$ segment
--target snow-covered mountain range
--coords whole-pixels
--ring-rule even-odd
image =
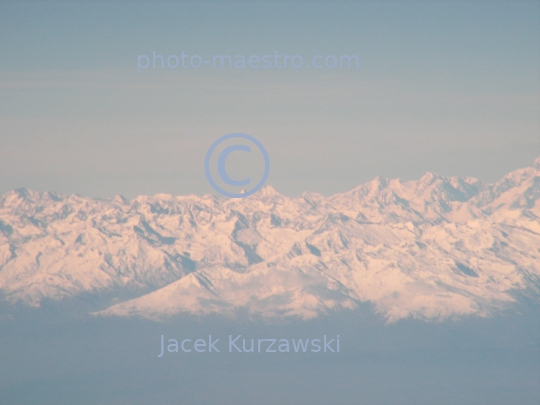
[[[416,182],[377,178],[348,192],[327,197],[310,192],[291,199],[267,186],[252,196],[242,199],[228,199],[209,196],[141,196],[129,201],[120,196],[107,200],[20,189],[6,193],[0,199],[0,301],[38,307],[44,299],[62,300],[90,293],[122,296],[122,290],[139,291],[138,297],[116,303],[98,314],[108,316],[140,316],[159,320],[180,313],[200,314],[219,313],[229,316],[240,310],[262,317],[282,317],[295,316],[305,319],[343,308],[356,309],[361,302],[369,302],[390,321],[411,316],[424,319],[443,319],[470,315],[487,316],[523,301],[540,303],[540,161],[538,157],[532,166],[511,172],[496,183],[486,185],[474,178],[443,177],[429,172]]]

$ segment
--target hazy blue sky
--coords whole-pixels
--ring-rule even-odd
[[[272,165],[268,183],[284,194],[295,195],[308,190],[328,194],[347,190],[378,176],[416,179],[428,170],[445,175],[475,176],[489,182],[516,168],[529,165],[540,153],[540,2],[455,1],[419,2],[166,2],[6,2],[0,4],[0,193],[20,187],[102,197],[162,193],[180,194],[213,192],[204,175],[203,158],[212,141],[229,132],[243,132],[256,137],[266,146]],[[314,55],[356,54],[359,59],[359,69],[147,69],[137,74],[137,55],[164,54],[234,55],[299,54],[307,61]]]

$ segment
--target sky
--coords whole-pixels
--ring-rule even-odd
[[[271,163],[267,182],[280,192],[291,197],[310,190],[327,195],[347,191],[377,176],[417,180],[427,171],[449,176],[472,176],[491,183],[510,171],[529,165],[540,155],[540,1],[426,1],[204,2],[26,2],[2,1],[0,7],[0,195],[18,187],[105,198],[120,194],[130,198],[143,194],[167,193],[175,195],[216,193],[205,176],[204,161],[208,149],[222,135],[241,132],[255,137],[266,148]],[[183,54],[212,60],[212,55],[286,55],[301,55],[303,63],[299,68],[212,68],[210,64],[195,68],[187,58],[189,68],[169,68],[167,57]],[[328,67],[323,64],[327,55],[357,55],[359,64],[350,68]],[[228,170],[238,179],[261,162],[236,164],[232,158]],[[163,69],[158,58],[156,68],[151,67],[152,53],[165,56]],[[139,69],[140,54],[149,56],[150,67]],[[316,70],[311,62],[316,54],[324,67]]]

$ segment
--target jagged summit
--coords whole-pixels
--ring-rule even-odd
[[[537,168],[530,167],[511,172],[496,183],[486,184],[472,178],[445,177],[427,172],[419,181],[388,180],[379,177],[348,192],[327,197],[312,192],[292,199],[267,186],[245,199],[231,199],[211,196],[173,196],[166,194],[136,197],[130,201],[120,196],[105,200],[20,189],[11,191],[0,198],[0,300],[39,307],[43,299],[61,300],[89,293],[123,297],[123,290],[139,291],[140,297],[117,303],[100,314],[106,315],[163,318],[180,313],[204,314],[213,313],[230,314],[241,308],[257,316],[309,318],[333,310],[358,308],[359,303],[368,301],[390,320],[412,316],[425,319],[444,319],[470,315],[487,316],[522,301],[539,301],[540,279],[540,178]]]
[[[111,200],[113,203],[121,205],[127,205],[131,202],[124,197],[125,196],[119,195],[115,195]]]
[[[253,194],[263,198],[266,197],[272,197],[278,195],[280,195],[273,187],[267,184],[266,183],[257,193]]]
[[[533,168],[537,170],[535,171],[540,171],[540,157],[539,157],[535,159],[533,163]]]

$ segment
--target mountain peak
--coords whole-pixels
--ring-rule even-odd
[[[384,178],[380,176],[376,176],[369,184],[370,186],[371,192],[378,192],[387,187],[388,183],[388,179]]]
[[[536,158],[533,163],[533,167],[537,170],[535,171],[540,171],[540,156]]]
[[[420,178],[419,182],[425,184],[430,184],[434,182],[443,178],[443,177],[435,173],[431,172],[427,172]]]
[[[24,188],[19,188],[10,191],[2,197],[4,204],[15,205],[33,203],[40,200],[42,196],[38,192]]]
[[[129,200],[128,200],[123,196],[119,194],[118,194],[111,199],[112,202],[121,205],[127,205],[129,204]]]
[[[255,195],[257,195],[261,197],[272,197],[278,195],[280,195],[273,187],[267,184],[268,185],[264,185]]]

